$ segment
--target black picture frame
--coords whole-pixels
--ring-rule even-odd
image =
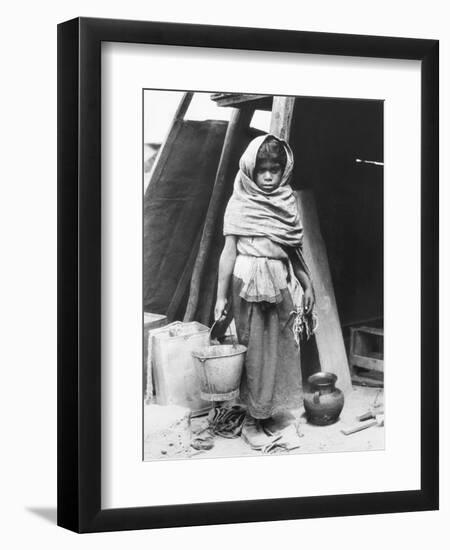
[[[77,18],[58,25],[58,525],[77,532],[90,532],[293,519],[430,510],[438,509],[439,450],[438,443],[438,323],[439,313],[438,290],[438,137],[438,89],[439,42],[435,40],[366,36],[264,29],[85,18]],[[417,60],[421,61],[421,460],[421,490],[176,505],[101,510],[101,117],[101,45],[102,41],[187,46]]]

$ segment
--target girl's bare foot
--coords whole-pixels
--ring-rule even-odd
[[[261,424],[261,421],[252,417],[247,415],[244,421],[241,434],[244,440],[249,444],[252,449],[256,450],[260,450],[264,447],[271,442],[272,438],[267,435],[264,430]]]

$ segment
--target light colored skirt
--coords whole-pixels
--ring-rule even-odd
[[[239,277],[233,276],[233,310],[239,342],[248,347],[241,384],[241,399],[247,405],[249,413],[255,418],[264,419],[282,411],[299,408],[302,402],[302,386],[300,360],[300,351],[293,337],[292,329],[294,305],[288,288],[280,289],[280,296],[276,302],[249,302],[240,296],[244,283]]]

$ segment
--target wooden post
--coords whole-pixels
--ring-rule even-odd
[[[217,170],[215,182],[206,217],[198,252],[193,271],[190,288],[190,293],[184,319],[185,322],[193,320],[196,313],[199,299],[200,287],[206,262],[210,249],[217,223],[218,213],[223,196],[227,181],[230,176],[229,170],[230,166],[238,139],[242,131],[250,125],[254,110],[250,105],[239,109],[233,109],[228,126],[220,159]]]
[[[303,252],[312,276],[316,299],[315,310],[318,320],[318,327],[315,337],[319,358],[321,370],[333,373],[338,377],[337,386],[346,394],[352,390],[351,377],[340,324],[325,244],[322,237],[316,206],[312,190],[304,190],[296,192],[297,198],[297,203],[304,230]]]
[[[168,158],[172,143],[174,142],[179,131],[194,94],[191,92],[186,92],[183,96],[173,118],[171,125],[169,126],[169,130],[158,152],[151,171],[147,192],[159,179]]]
[[[202,303],[197,312],[197,320],[201,323],[209,326],[211,313],[215,304],[217,284],[217,271],[213,270],[209,270],[205,275],[202,286]]]
[[[273,101],[271,123],[269,132],[286,141],[289,140],[294,108],[295,102],[295,97],[287,96],[274,96]]]

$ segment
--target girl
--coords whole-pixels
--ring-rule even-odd
[[[215,320],[227,314],[227,297],[230,292],[234,317],[239,341],[248,347],[241,385],[241,397],[247,406],[247,415],[241,434],[254,449],[261,449],[269,442],[263,427],[273,415],[281,411],[300,407],[302,391],[299,349],[299,333],[312,327],[304,319],[311,319],[314,297],[311,280],[301,252],[302,228],[294,195],[289,183],[293,168],[293,155],[288,143],[268,133],[252,140],[241,158],[232,196],[225,211],[224,222],[225,245],[220,258]]]

